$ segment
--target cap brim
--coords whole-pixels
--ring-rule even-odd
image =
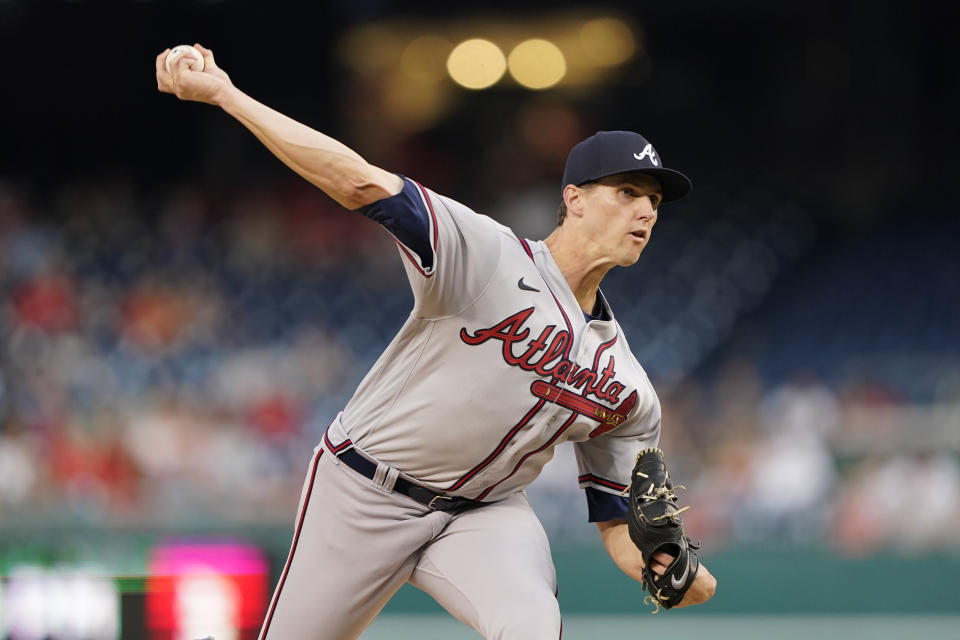
[[[663,197],[663,202],[670,202],[678,200],[689,194],[692,190],[692,182],[687,176],[680,172],[672,169],[664,168],[647,168],[633,170],[632,172],[650,175],[658,180],[661,185]]]

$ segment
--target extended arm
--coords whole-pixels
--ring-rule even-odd
[[[614,520],[597,523],[607,552],[622,571],[635,580],[642,583],[642,577],[644,565],[640,551],[630,538],[626,520]],[[716,580],[701,562],[694,581],[677,607],[681,607],[703,603],[713,596],[716,588]],[[657,575],[663,575],[674,558],[667,554],[659,553],[654,555],[654,562],[651,568]]]
[[[156,56],[156,71],[158,88],[161,92],[172,93],[182,100],[202,102],[219,106],[246,127],[275,155],[290,168],[348,209],[356,209],[400,192],[404,183],[399,176],[369,164],[358,154],[343,144],[268,107],[248,96],[235,87],[225,72],[216,65],[212,52],[200,45],[194,45],[204,55],[204,70],[199,72],[192,70],[188,56],[180,56],[172,66],[172,73],[167,73],[164,66],[169,49]]]

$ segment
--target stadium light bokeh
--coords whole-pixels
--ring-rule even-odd
[[[425,130],[440,120],[473,92],[494,89],[574,92],[606,85],[628,72],[633,82],[642,81],[649,75],[638,28],[622,17],[597,11],[563,10],[530,18],[516,16],[493,19],[457,18],[446,21],[404,20],[364,23],[344,33],[337,50],[341,63],[361,82],[366,81],[368,105],[393,128],[408,131]],[[628,63],[639,59],[643,63],[639,68]]]
[[[497,45],[490,41],[482,38],[473,38],[460,43],[453,50],[447,60],[447,68],[452,79],[461,86],[470,89],[485,89],[497,83],[507,70],[507,62],[503,53]]]
[[[521,85],[527,88],[538,90],[550,88],[560,82],[566,74],[567,64],[563,52],[553,43],[547,40],[535,38],[522,42],[513,49],[508,57],[508,66],[511,76]]]

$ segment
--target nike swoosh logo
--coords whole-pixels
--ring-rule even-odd
[[[686,582],[689,571],[690,566],[690,562],[689,551],[686,556],[686,565],[682,574],[679,579],[678,579],[672,575],[670,576],[671,585],[676,589],[680,589],[684,584]]]
[[[539,292],[540,290],[524,283],[522,276],[518,281],[518,287],[522,290],[528,291]]]

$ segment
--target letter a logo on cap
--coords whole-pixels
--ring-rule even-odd
[[[637,160],[641,160],[645,157],[649,157],[651,161],[654,166],[658,166],[659,162],[653,149],[651,144],[648,143],[644,148],[639,154],[635,153],[633,155]]]

